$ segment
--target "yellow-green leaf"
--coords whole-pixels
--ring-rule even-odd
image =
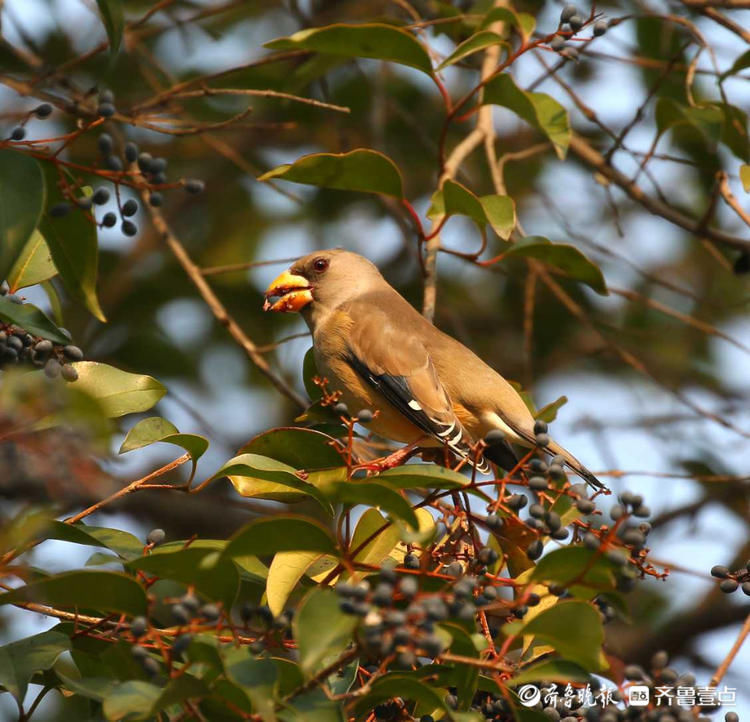
[[[337,56],[373,58],[390,61],[415,68],[431,76],[433,71],[429,55],[424,46],[410,33],[392,25],[373,23],[355,25],[341,23],[318,28],[305,29],[290,36],[277,39],[265,44],[265,47],[276,50],[309,50]]]
[[[508,45],[499,34],[490,31],[484,30],[473,35],[462,42],[445,59],[438,67],[437,70],[441,70],[446,67],[452,65],[466,57],[488,47],[499,44]]]
[[[19,289],[35,285],[51,278],[57,274],[57,270],[52,259],[50,251],[43,236],[39,231],[35,230],[32,235],[23,247],[20,254],[7,275],[7,281],[13,294]]]

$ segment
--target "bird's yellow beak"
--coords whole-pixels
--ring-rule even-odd
[[[310,284],[304,277],[293,274],[287,269],[275,279],[265,291],[264,311],[289,312],[297,312],[314,300]],[[272,302],[273,297],[279,299]]]

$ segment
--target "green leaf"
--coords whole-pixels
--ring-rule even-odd
[[[745,192],[750,192],[750,165],[745,164],[740,167],[739,174]]]
[[[719,140],[724,116],[720,108],[712,105],[693,107],[683,105],[668,97],[662,97],[657,100],[655,108],[655,118],[658,134],[661,135],[676,126],[687,125],[698,131],[706,140],[714,142]]]
[[[384,484],[369,480],[361,481],[350,480],[332,485],[331,498],[336,501],[351,506],[359,504],[371,507],[378,507],[394,517],[404,521],[415,530],[419,530],[419,523],[410,503],[399,494]]]
[[[530,37],[536,26],[536,20],[534,16],[523,12],[518,13],[506,7],[497,7],[490,10],[483,19],[479,27],[482,29],[487,28],[496,22],[505,22],[517,27],[525,38]]]
[[[397,489],[413,489],[417,488],[442,489],[458,489],[470,484],[470,479],[460,473],[448,468],[431,464],[407,464],[381,472],[376,478],[378,482]]]
[[[563,683],[575,681],[587,682],[590,678],[589,674],[577,664],[564,660],[547,660],[525,667],[506,682],[514,687],[524,683],[546,680]]]
[[[354,708],[356,714],[363,714],[370,711],[373,707],[381,702],[397,697],[417,702],[426,709],[446,711],[446,707],[440,694],[423,682],[419,681],[414,674],[404,673],[388,673],[379,678],[372,684],[370,692],[358,700]]]
[[[84,361],[74,363],[80,377],[73,384],[76,389],[84,392],[98,401],[106,415],[111,418],[118,417],[131,413],[146,411],[154,406],[166,393],[166,388],[151,376],[129,373],[103,363]]]
[[[3,191],[0,195],[0,279],[5,279],[38,225],[45,202],[45,183],[41,167],[35,159],[24,153],[8,149],[0,149],[0,187]]]
[[[213,564],[203,563],[206,558],[225,548],[225,542],[202,545],[196,542],[184,549],[184,542],[177,542],[172,544],[157,546],[150,554],[131,561],[127,565],[130,569],[143,571],[160,578],[171,579],[187,585],[193,585],[206,598],[222,602],[225,609],[229,610],[237,594],[239,586],[239,573],[231,559],[221,556]]]
[[[280,552],[275,555],[269,567],[266,588],[266,594],[268,605],[274,615],[280,614],[283,610],[289,596],[309,567],[323,556],[320,552],[293,552]]]
[[[279,713],[278,718],[283,722],[345,722],[342,703],[333,700],[329,700],[321,688],[317,688],[307,693],[295,696],[290,702],[288,708]]]
[[[528,123],[546,135],[552,143],[559,158],[563,159],[567,152],[571,131],[567,110],[552,97],[544,93],[522,91],[517,85],[511,75],[504,73],[491,80],[484,88],[482,103],[497,105],[508,108]]]
[[[367,509],[360,518],[355,529],[350,545],[350,551],[358,550],[354,557],[355,561],[370,565],[379,565],[387,558],[399,542],[400,536],[398,528],[393,524],[389,523],[376,509]]]
[[[353,632],[358,623],[357,617],[345,614],[340,610],[338,596],[333,590],[315,588],[307,595],[294,616],[292,624],[293,634],[298,646],[299,664],[306,678],[310,678],[324,667],[326,659],[339,655],[351,641]]]
[[[69,344],[68,338],[61,333],[58,328],[40,309],[29,303],[18,304],[11,301],[5,296],[0,296],[0,318],[7,323],[11,323],[21,327],[30,333],[50,340],[59,344]]]
[[[239,454],[254,454],[271,458],[296,469],[308,471],[342,466],[343,458],[336,448],[344,449],[333,437],[315,430],[296,427],[281,427],[261,433],[252,439],[240,449]]]
[[[601,671],[608,668],[601,649],[604,637],[601,616],[590,603],[578,600],[564,600],[545,610],[525,624],[520,623],[517,630],[514,625],[512,631],[525,635],[533,635],[536,639],[552,646],[564,658],[574,662],[589,671]]]
[[[277,39],[265,44],[265,47],[276,50],[308,50],[339,56],[372,58],[390,61],[415,68],[431,76],[433,71],[429,55],[424,46],[410,33],[395,26],[378,23],[356,24],[335,24],[323,27],[306,29],[298,32],[291,36]]]
[[[594,550],[581,546],[569,546],[551,552],[540,559],[531,575],[532,580],[569,587],[571,592],[574,596],[592,597],[597,592],[610,591],[615,588],[614,564]]]
[[[534,258],[562,271],[572,278],[585,284],[601,295],[608,295],[607,287],[602,273],[598,266],[573,245],[553,243],[543,236],[528,236],[515,243],[503,254],[503,258],[521,257],[528,258]]]
[[[185,450],[190,454],[192,462],[192,468],[191,479],[194,474],[198,461],[208,448],[209,442],[205,437],[193,434],[183,434],[169,421],[160,417],[150,417],[137,423],[128,433],[120,448],[118,453],[121,454],[159,442],[173,444]]]
[[[293,467],[276,460],[256,454],[246,453],[234,457],[225,463],[211,478],[216,479],[226,476],[241,495],[249,497],[273,499],[277,498],[276,493],[280,486],[282,492],[292,490],[314,498],[327,512],[332,513],[332,508],[324,495],[316,486],[301,479]]]
[[[79,570],[67,572],[34,581],[26,585],[0,595],[0,605],[21,602],[37,602],[57,607],[75,607],[81,609],[92,609],[102,612],[119,612],[136,616],[146,612],[146,595],[144,589],[130,577],[116,572]]]
[[[261,175],[257,180],[262,181],[278,178],[299,183],[334,189],[384,194],[398,198],[403,198],[403,186],[400,172],[392,160],[380,152],[368,149],[357,149],[350,152],[340,154],[322,153],[303,156],[293,163],[279,166]]]
[[[257,519],[244,526],[229,539],[224,555],[228,557],[273,555],[281,551],[314,551],[338,556],[336,544],[329,530],[315,520],[295,515],[287,515],[283,517],[274,517]]]
[[[65,635],[55,631],[48,631],[0,646],[0,686],[4,688],[19,702],[23,701],[26,694],[28,683],[35,672],[46,670],[52,667],[60,654],[70,649],[70,639]]]
[[[457,664],[452,675],[452,686],[456,686],[459,703],[459,709],[468,710],[472,703],[477,687],[479,675],[479,669],[473,666]],[[449,634],[451,638],[450,651],[454,654],[466,657],[479,658],[479,652],[470,635],[458,624],[447,622],[439,625],[440,629]]]
[[[124,27],[124,17],[122,0],[97,0],[97,3],[109,41],[110,51],[113,55],[118,52],[121,44]]]
[[[246,648],[227,650],[223,652],[224,662],[228,678],[240,687],[252,703],[254,711],[261,716],[264,722],[275,722],[274,710],[275,706],[275,694],[278,683],[278,670],[275,664],[269,659],[253,659]]]
[[[488,47],[499,44],[508,45],[500,35],[490,31],[482,30],[469,37],[458,45],[451,54],[446,57],[437,69],[439,71],[448,66],[452,65],[466,57]]]
[[[103,701],[103,712],[107,720],[139,719],[143,720],[148,718],[161,693],[161,688],[151,683],[140,680],[131,680],[114,687]]]
[[[53,263],[50,251],[43,236],[36,229],[21,250],[20,254],[7,275],[7,281],[13,294],[19,289],[34,285],[47,280],[57,274],[57,270]]]
[[[750,67],[750,50],[747,50],[735,60],[730,69],[721,74],[720,79],[723,80],[727,77],[735,74],[749,67]]]
[[[745,163],[750,162],[750,139],[748,135],[748,121],[747,114],[739,108],[730,104],[723,103],[718,105],[723,115],[723,121],[720,136],[722,143],[727,146],[738,159]]]
[[[516,217],[515,204],[512,198],[504,195],[495,194],[478,197],[482,206],[487,220],[498,236],[504,240],[509,238],[516,224]]]
[[[98,270],[98,247],[96,226],[89,213],[78,209],[73,209],[63,217],[51,217],[48,212],[42,216],[39,228],[45,239],[51,253],[53,261],[70,295],[81,303],[100,321],[105,322],[106,318],[99,304],[96,292],[96,285]],[[44,168],[47,186],[47,209],[61,202],[70,202],[60,193],[56,167],[50,163]]]
[[[145,543],[132,534],[121,530],[103,527],[89,526],[82,523],[68,524],[58,521],[53,521],[44,536],[48,539],[53,539],[78,544],[106,548],[114,552],[124,559],[129,560],[141,557]]]
[[[535,418],[549,423],[553,422],[557,417],[559,409],[568,402],[568,398],[563,395],[554,401],[546,405],[537,411]]]

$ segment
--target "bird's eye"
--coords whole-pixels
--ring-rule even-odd
[[[313,267],[316,272],[323,272],[329,267],[329,262],[326,258],[320,257],[313,260]]]

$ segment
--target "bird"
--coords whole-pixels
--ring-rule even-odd
[[[297,260],[268,286],[264,295],[264,310],[300,313],[312,334],[314,357],[319,375],[329,381],[328,390],[341,392],[339,398],[353,415],[364,409],[379,411],[367,426],[379,436],[415,448],[444,447],[485,474],[490,460],[507,471],[514,469],[518,457],[510,444],[541,448],[547,455],[561,457],[562,463],[596,489],[605,487],[575,456],[551,439],[541,446],[538,442],[538,425],[523,399],[509,382],[464,345],[432,324],[390,285],[370,259],[342,248],[313,252]],[[478,440],[487,440],[482,454],[477,456]]]

